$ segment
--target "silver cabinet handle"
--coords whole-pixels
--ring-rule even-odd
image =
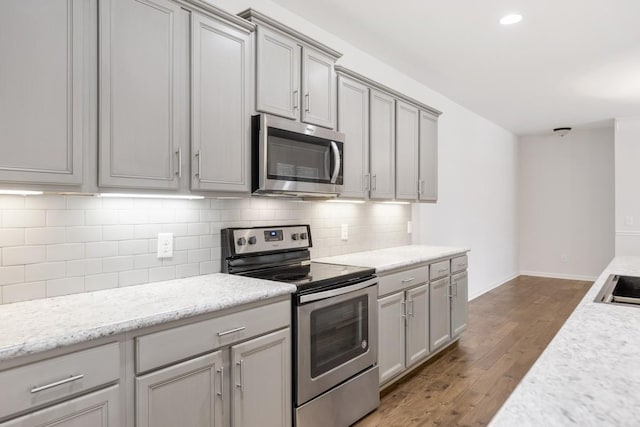
[[[409,312],[408,310],[407,316],[411,316],[412,317],[414,316],[413,309],[413,300],[407,300],[407,307],[411,306],[411,310]]]
[[[178,165],[176,175],[180,178],[182,178],[182,149],[181,147],[174,153],[177,155],[177,159]]]
[[[222,367],[216,371],[220,374],[220,390],[217,394],[220,398],[221,401],[224,401],[224,367]]]
[[[424,194],[424,180],[420,179],[418,181],[418,194],[420,195]]]
[[[370,191],[371,183],[371,175],[369,174],[365,174],[364,176],[363,183],[365,192],[366,191]]]
[[[293,91],[293,106],[294,110],[297,110],[299,108],[298,99],[299,99],[298,94],[299,93],[297,89]]]
[[[455,286],[455,293],[453,293],[453,296],[457,297],[458,295],[458,291],[457,282],[453,282],[455,283],[452,283],[452,289],[453,291],[453,286]]]
[[[413,281],[416,279],[413,277],[409,277],[411,278],[403,279],[402,278],[401,283],[408,283]]]
[[[198,159],[197,164],[197,171],[194,175],[200,178],[201,176],[202,167],[201,162],[201,153],[199,150],[195,155],[197,158]]]
[[[440,269],[439,268],[438,273],[443,273],[448,272],[448,269],[444,268],[446,269]]]
[[[372,177],[372,189],[374,192],[377,188],[377,178],[376,174],[373,174]]]
[[[32,389],[31,388],[31,393],[36,393],[56,387],[62,385],[79,380],[84,378],[84,374],[79,374],[81,375],[72,376],[68,378],[61,380],[42,386],[37,386]]]
[[[310,112],[310,94],[308,93],[306,94],[305,95],[305,110],[306,112]]]
[[[243,392],[244,385],[243,380],[243,361],[241,358],[237,363],[237,364],[239,368],[239,384],[236,384],[236,388],[237,387]]]
[[[218,332],[218,334],[216,334],[220,337],[238,332],[239,332],[246,329],[246,327],[241,327],[236,328],[226,331],[222,332]]]
[[[406,325],[408,321],[407,314],[407,312],[406,301],[402,301],[401,304],[402,308],[402,312],[401,317],[403,320],[403,324]]]

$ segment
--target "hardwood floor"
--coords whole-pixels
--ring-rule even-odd
[[[384,392],[379,408],[355,425],[359,427],[386,426],[484,426],[488,423],[545,348],[590,287],[592,282],[577,281],[521,276],[472,301],[469,306],[469,323],[459,342],[420,368],[412,375]]]

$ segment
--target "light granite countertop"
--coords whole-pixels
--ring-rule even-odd
[[[0,305],[0,362],[21,356],[28,355],[162,323],[217,311],[293,293],[297,288],[289,284],[225,274],[212,274],[201,276],[100,291]]]
[[[508,399],[489,425],[494,427],[531,426],[637,426],[640,402],[640,307],[605,304],[593,302],[610,274],[640,276],[640,257],[616,257],[599,277],[560,330]]]
[[[343,255],[314,259],[315,262],[339,264],[375,268],[377,273],[382,273],[398,269],[409,267],[415,264],[425,263],[459,254],[465,253],[471,250],[466,248],[418,245],[402,246],[347,254]]]

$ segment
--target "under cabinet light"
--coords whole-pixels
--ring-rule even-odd
[[[182,199],[193,200],[204,199],[204,196],[190,195],[174,195],[152,194],[139,194],[117,193],[100,193],[96,195],[99,197],[122,198],[143,198],[166,199]]]
[[[363,204],[366,202],[363,200],[359,200],[339,199],[329,199],[331,200],[326,200],[326,202],[331,203],[344,203],[359,204]]]
[[[41,195],[44,193],[41,191],[21,190],[10,190],[0,189],[0,195],[19,195],[23,196],[34,195]]]
[[[405,201],[385,201],[380,203],[384,204],[399,205],[408,205],[412,203]]]

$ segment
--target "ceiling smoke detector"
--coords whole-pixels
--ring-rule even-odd
[[[571,127],[558,127],[560,128],[555,128],[554,127],[553,132],[561,137],[563,137],[569,133],[572,129]]]

